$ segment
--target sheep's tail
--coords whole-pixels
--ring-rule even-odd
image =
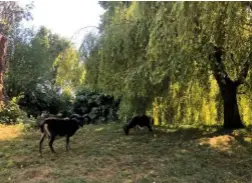
[[[45,120],[40,126],[41,133],[44,133],[48,135],[49,138],[51,135],[51,134],[48,128],[48,124],[46,122],[45,124]]]
[[[40,130],[43,134],[45,131],[45,126],[47,126],[46,123],[46,119],[44,119],[40,121],[38,125],[40,129]]]
[[[42,133],[44,133],[44,125],[45,125],[44,121],[40,123],[39,126]]]
[[[151,126],[155,125],[154,124],[154,118],[153,117],[149,117]]]

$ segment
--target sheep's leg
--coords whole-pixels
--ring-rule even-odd
[[[148,131],[151,132],[154,138],[154,133],[152,129],[151,125],[149,125],[146,127],[150,130]]]
[[[44,132],[41,136],[39,144],[39,152],[41,156],[42,154],[42,145],[46,135]]]
[[[45,124],[44,126],[44,130],[48,136],[49,140],[51,138],[51,134],[48,128],[48,124]]]
[[[51,135],[50,137],[49,146],[51,150],[52,153],[57,153],[54,151],[53,144],[53,143],[55,139],[55,135]]]
[[[138,125],[134,126],[134,132],[137,133],[135,132],[139,131],[137,127],[137,126]]]
[[[66,151],[70,150],[69,149],[70,136],[69,138],[69,136],[66,136]]]
[[[123,128],[125,135],[129,135],[129,130],[130,130],[129,126],[124,126]]]
[[[138,125],[136,125],[135,128],[136,131],[140,131],[141,127]]]
[[[153,132],[152,128],[149,124],[147,127],[151,133],[152,132]]]
[[[134,127],[135,131],[136,134],[140,133],[142,128],[138,125],[137,125]]]

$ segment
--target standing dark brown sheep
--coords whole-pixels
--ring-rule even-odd
[[[66,136],[66,152],[67,150],[68,152],[69,148],[70,137],[74,135],[77,130],[84,125],[84,119],[83,117],[76,114],[77,115],[73,115],[69,118],[63,118],[65,119],[60,118],[57,118],[53,117],[47,118],[40,124],[40,128],[42,133],[39,144],[39,153],[42,154],[42,145],[44,140],[47,135],[49,139],[49,146],[51,150],[51,152],[55,153],[53,146],[53,143],[57,135],[58,136]]]

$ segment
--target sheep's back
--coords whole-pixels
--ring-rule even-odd
[[[48,124],[48,127],[49,131],[55,133],[55,135],[64,136],[66,135],[71,136],[77,131],[79,127],[77,122],[75,120],[63,119],[52,118],[48,119],[44,122]]]
[[[142,127],[148,125],[149,125],[150,121],[150,118],[148,116],[144,115],[142,116],[137,116],[133,117],[131,121],[131,125],[134,126],[138,125]]]

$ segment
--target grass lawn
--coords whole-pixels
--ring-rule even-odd
[[[155,137],[153,138],[150,134],[142,132],[138,133],[131,131],[131,135],[125,136],[122,131],[121,125],[115,124],[108,125],[87,125],[76,133],[71,139],[69,152],[65,152],[65,138],[56,140],[54,146],[57,154],[50,153],[47,140],[44,141],[43,156],[40,157],[38,151],[38,145],[40,134],[38,130],[25,130],[22,125],[8,126],[0,126],[0,183],[10,182],[21,183],[87,183],[159,183],[163,182],[172,183],[246,183],[252,182],[252,147],[251,145],[252,133],[245,130],[238,130],[229,135],[217,132],[217,128],[209,127],[194,128],[190,126],[185,126],[178,129],[166,128],[155,128]]]

